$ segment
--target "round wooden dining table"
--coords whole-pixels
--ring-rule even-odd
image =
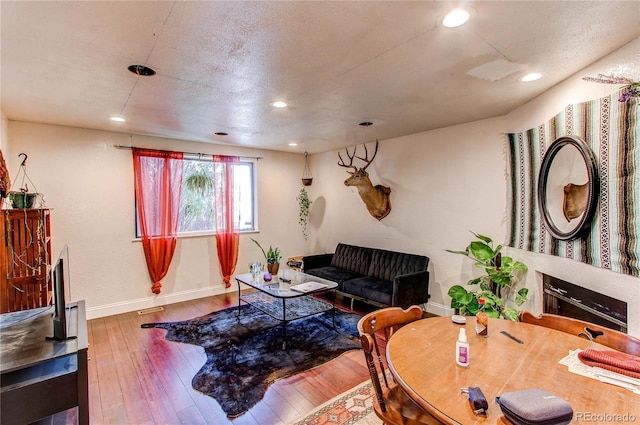
[[[494,398],[506,392],[532,388],[544,389],[566,400],[574,409],[574,423],[587,423],[640,422],[640,396],[629,390],[570,372],[567,366],[557,363],[572,350],[591,348],[606,350],[611,349],[594,342],[555,330],[535,325],[498,319],[489,319],[489,336],[485,338],[475,335],[475,318],[469,317],[465,325],[454,324],[449,316],[424,319],[405,325],[392,336],[387,344],[386,353],[389,368],[396,381],[416,403],[446,424],[508,424]],[[465,368],[455,363],[455,346],[461,325],[465,327],[470,347],[470,365]],[[488,402],[489,408],[485,415],[475,415],[467,395],[460,390],[471,386],[480,387]],[[518,342],[501,333],[504,331],[523,342]]]

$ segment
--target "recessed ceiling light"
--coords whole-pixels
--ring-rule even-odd
[[[457,8],[449,12],[444,18],[442,22],[443,26],[450,28],[461,26],[469,20],[470,16],[469,12],[466,10],[461,8]]]
[[[218,136],[226,136],[229,134],[225,132],[215,132],[214,134]]]
[[[156,72],[152,69],[144,65],[130,65],[127,69],[131,72],[137,75],[142,76],[152,76],[156,74]]]
[[[283,101],[275,101],[277,102],[273,102],[272,106],[278,108],[283,108],[287,107],[287,103]]]
[[[288,145],[292,147],[294,147],[298,145],[296,142],[290,142]]]
[[[367,121],[363,121],[365,122],[361,122],[357,125],[367,127],[369,126],[372,126],[373,124],[374,123]]]
[[[116,122],[123,122],[127,121],[123,118],[118,116],[114,116],[110,117],[110,120]]]
[[[530,82],[535,81],[541,78],[542,76],[542,74],[537,72],[533,72],[526,75],[521,78],[520,81],[525,82]]]

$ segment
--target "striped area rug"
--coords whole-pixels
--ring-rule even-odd
[[[375,396],[371,381],[368,380],[332,399],[317,408],[310,413],[303,419],[296,422],[290,425],[381,425],[382,421],[375,414],[373,408],[373,401]]]
[[[525,132],[508,134],[508,144],[507,149],[509,182],[508,225],[509,233],[506,244],[516,248],[568,258],[598,267],[633,276],[640,276],[640,99],[633,98],[625,102],[618,102],[619,93],[588,102],[569,105],[549,121]],[[544,154],[558,137],[570,135],[577,136],[584,140],[591,150],[596,160],[600,182],[598,206],[589,233],[579,238],[568,241],[560,241],[553,238],[545,228],[539,209],[537,195],[538,175]]]

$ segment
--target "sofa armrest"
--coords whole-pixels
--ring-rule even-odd
[[[429,272],[425,270],[419,272],[396,276],[393,281],[392,306],[399,306],[405,309],[412,305],[417,305],[428,302],[429,296]]]
[[[303,256],[303,267],[305,272],[313,269],[330,266],[332,258],[334,254],[332,252],[328,254],[322,254],[307,256]]]

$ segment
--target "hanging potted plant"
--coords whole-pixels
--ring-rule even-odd
[[[9,192],[9,198],[11,202],[13,208],[20,209],[28,209],[33,207],[36,198],[38,194],[36,193],[28,192],[28,188],[25,184],[25,188],[20,189],[20,191],[13,191]]]
[[[189,168],[185,168],[185,177],[182,184],[184,189],[182,193],[180,218],[181,226],[185,231],[197,231],[210,228],[215,219],[214,211],[211,200],[214,195],[214,179],[210,172],[206,169],[194,168],[191,163]]]
[[[9,191],[8,195],[12,208],[23,209],[33,208],[37,199],[39,203],[39,207],[44,207],[44,201],[41,193],[31,192],[29,190],[28,181],[34,188],[35,185],[28,176],[26,170],[26,163],[28,156],[24,153],[19,153],[18,158],[23,157],[19,170],[14,181],[16,183],[22,172],[22,176],[19,190]],[[8,183],[8,175],[7,173],[6,178]]]
[[[313,178],[310,169],[308,155],[308,153],[305,149],[304,156],[305,160],[302,178],[302,183],[304,186],[308,186],[312,184]]]
[[[308,219],[310,211],[311,202],[305,187],[303,186],[300,191],[296,199],[297,199],[299,207],[299,223],[301,227],[303,236],[306,241],[308,237],[307,229]]]

